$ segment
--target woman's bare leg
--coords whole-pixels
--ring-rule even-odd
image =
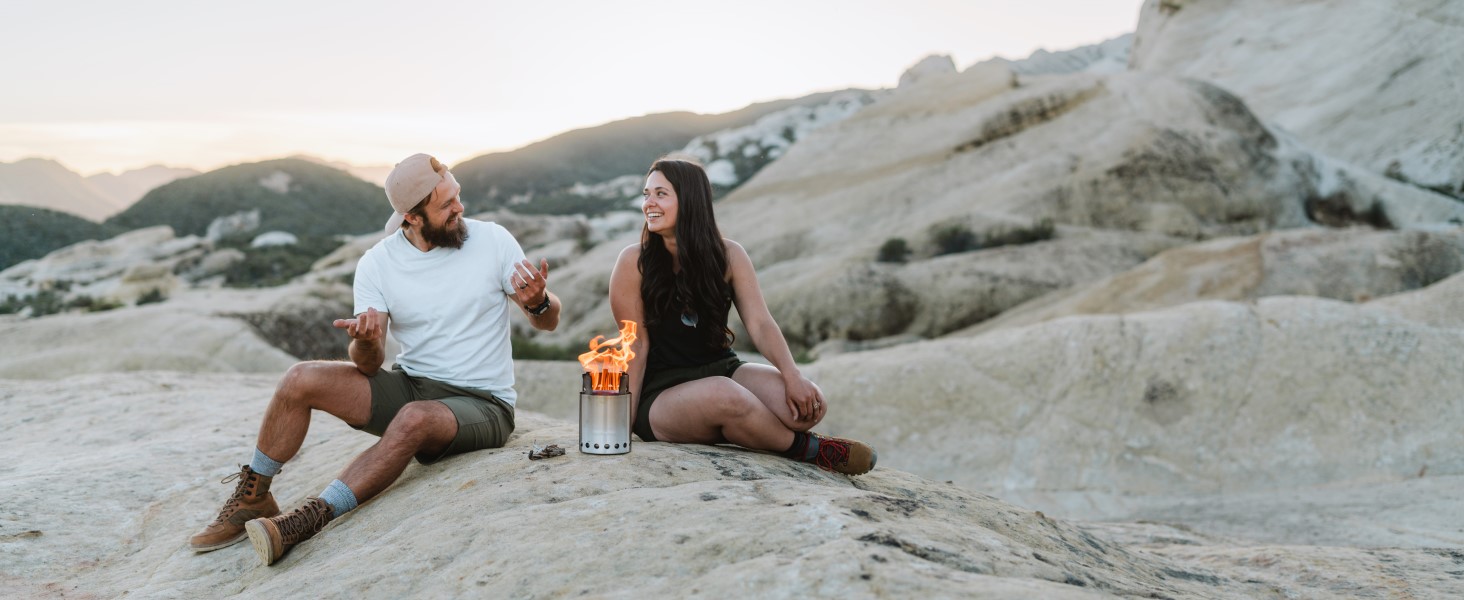
[[[670,442],[714,444],[728,442],[752,449],[781,453],[791,446],[795,435],[755,394],[732,379],[725,377],[710,377],[673,386],[660,394],[651,406],[649,418],[651,428],[657,439]]]
[[[813,418],[805,420],[795,420],[791,409],[788,405],[785,387],[780,372],[774,367],[758,364],[744,364],[734,372],[732,379],[753,393],[779,420],[788,429],[799,432],[805,432],[818,424],[825,414],[822,410],[816,412]]]

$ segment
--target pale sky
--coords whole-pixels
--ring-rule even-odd
[[[35,156],[55,159],[84,174],[162,164],[207,170],[230,164],[300,153],[362,165],[387,165],[418,151],[430,152],[452,164],[488,152],[515,148],[565,131],[645,114],[678,110],[711,113],[734,110],[750,103],[851,87],[893,87],[903,70],[929,54],[951,54],[959,68],[995,56],[1019,59],[1040,48],[1064,50],[1133,32],[1142,0],[742,0],[737,2],[574,0],[544,2],[456,1],[413,3],[263,0],[254,2],[6,0],[0,11],[0,163]]]

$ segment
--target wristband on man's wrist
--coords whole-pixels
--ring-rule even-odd
[[[538,316],[542,315],[548,311],[551,305],[551,300],[546,290],[544,301],[543,302],[533,307],[524,307],[528,312],[534,316]]]

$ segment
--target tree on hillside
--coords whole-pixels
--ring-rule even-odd
[[[44,256],[53,251],[84,240],[109,238],[124,230],[118,227],[100,224],[80,218],[70,214],[31,206],[0,205],[0,269],[4,269],[23,261]]]

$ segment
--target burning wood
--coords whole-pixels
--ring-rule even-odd
[[[628,370],[628,362],[636,356],[630,347],[636,339],[636,323],[628,320],[623,320],[618,337],[607,339],[602,336],[597,336],[589,342],[590,351],[580,355],[578,358],[590,378],[590,391],[600,393],[619,393],[622,375]]]

